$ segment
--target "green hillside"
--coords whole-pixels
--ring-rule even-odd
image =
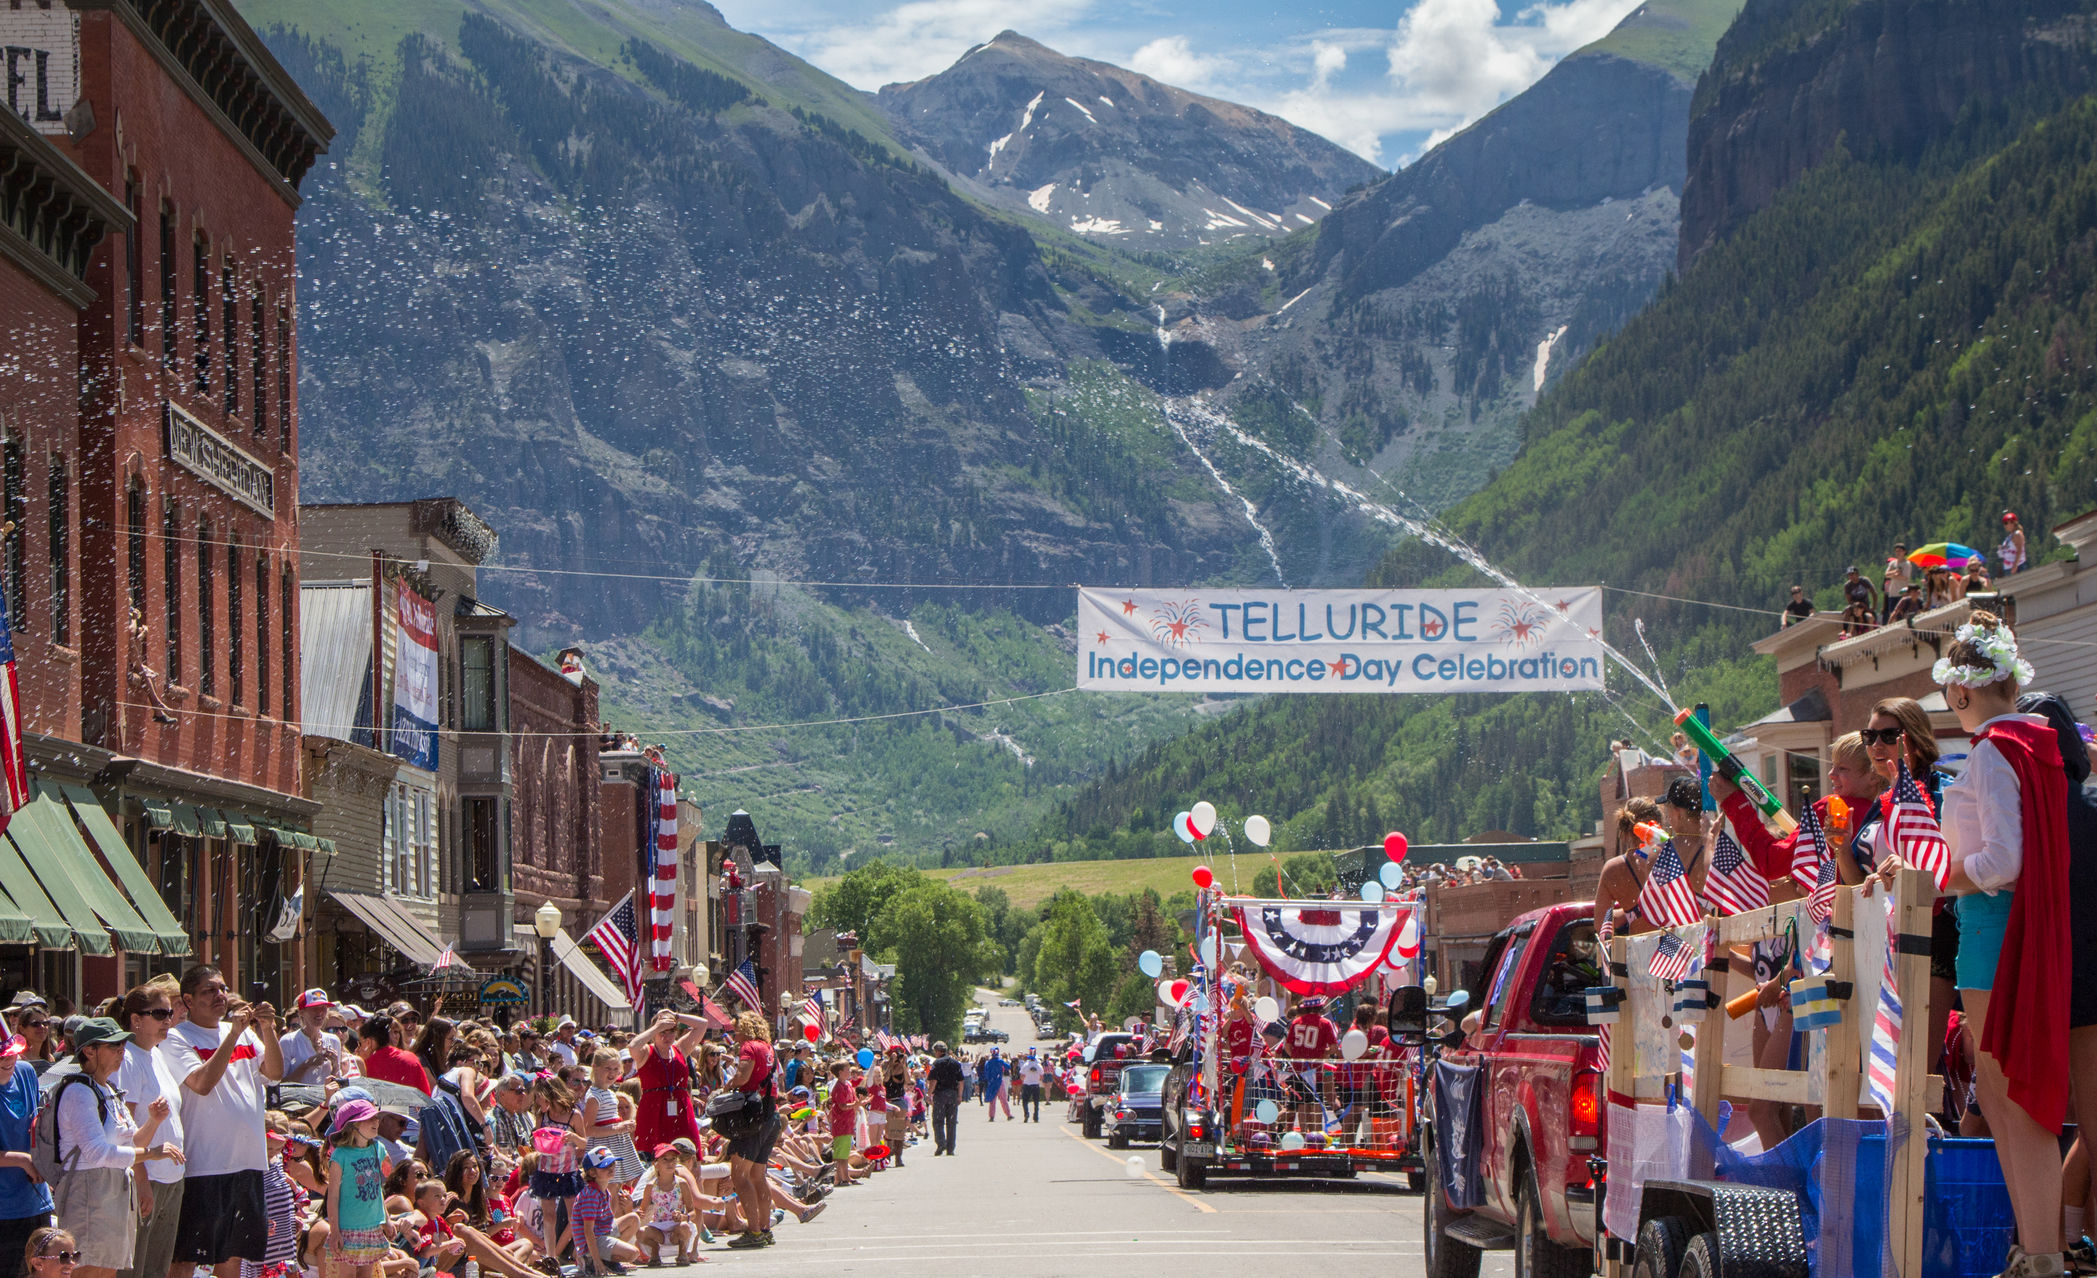
[[[1583,48],[1581,52],[1608,53],[1661,67],[1685,82],[1694,82],[1711,62],[1713,50],[1742,8],[1743,0],[1650,0],[1605,37]]]

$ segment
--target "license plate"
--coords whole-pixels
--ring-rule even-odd
[[[1179,1153],[1180,1157],[1206,1158],[1214,1156],[1215,1148],[1212,1142],[1187,1142],[1182,1144]]]

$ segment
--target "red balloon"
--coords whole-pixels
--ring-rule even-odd
[[[1175,979],[1169,987],[1170,1002],[1176,1006],[1184,1002],[1190,989],[1190,983],[1183,979]]]
[[[1395,830],[1386,834],[1383,840],[1383,847],[1388,857],[1395,862],[1401,862],[1405,857],[1408,846],[1408,841],[1405,835]]]
[[[1208,888],[1213,884],[1214,878],[1210,867],[1203,865],[1197,865],[1191,872],[1192,881],[1197,888],[1204,889]]]
[[[809,1042],[816,1042],[822,1037],[821,1027],[812,1023],[804,1024],[804,1035]]]

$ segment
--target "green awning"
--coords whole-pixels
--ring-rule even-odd
[[[60,787],[95,846],[158,940],[161,954],[177,958],[191,954],[191,939],[161,897],[107,813],[90,790],[82,786],[66,785]]]
[[[142,801],[146,819],[155,830],[166,830],[172,828],[175,822],[171,804],[165,800],[147,799]]]
[[[177,833],[188,836],[197,836],[203,833],[202,821],[196,807],[186,804],[175,804],[172,809],[174,828]]]
[[[150,954],[157,951],[157,938],[122,896],[75,830],[69,811],[50,797],[41,797],[17,812],[11,820],[7,831],[43,888],[73,930],[82,953],[110,954],[112,931],[124,949]]]
[[[37,940],[33,920],[10,900],[0,895],[0,943],[13,944],[34,944]]]
[[[228,809],[222,812],[226,820],[228,837],[235,843],[253,845],[258,841],[254,821],[243,813]]]
[[[319,849],[319,842],[316,836],[301,831],[292,830],[282,832],[288,835],[291,841],[296,848],[307,851],[314,851]]]
[[[337,849],[334,839],[323,837],[317,837],[316,840],[319,851],[331,856],[335,854]]]
[[[222,839],[227,837],[228,829],[226,818],[217,808],[201,806],[197,809],[201,822],[202,832],[205,837]]]
[[[74,932],[43,890],[9,838],[0,835],[0,886],[15,908],[31,920],[33,942],[49,948],[68,949],[74,944]]]

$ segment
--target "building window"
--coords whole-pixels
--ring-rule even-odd
[[[461,639],[461,728],[468,731],[496,731],[499,723],[496,705],[495,640],[487,638]]]
[[[9,625],[18,631],[26,626],[27,538],[25,456],[19,436],[9,434],[0,450],[0,501],[4,501],[4,517],[14,525],[6,536],[5,581]]]
[[[469,797],[462,800],[465,841],[464,871],[466,878],[464,890],[478,892],[498,891],[501,887],[501,800],[493,797]]]
[[[146,494],[143,486],[134,481],[127,491],[126,519],[127,545],[127,578],[129,607],[142,620],[145,614],[146,600]]]
[[[434,815],[434,795],[429,791],[417,789],[413,792],[412,819],[410,827],[414,840],[417,875],[421,896],[434,897],[438,890],[435,822]]]
[[[259,714],[268,714],[270,693],[269,670],[269,600],[270,578],[268,554],[264,551],[258,553],[255,565],[254,595],[255,601],[256,709]]]
[[[276,313],[276,353],[277,409],[281,449],[289,451],[292,440],[291,413],[291,371],[292,351],[288,305],[280,299]]]
[[[397,782],[391,788],[385,808],[382,851],[393,895],[426,898],[435,897],[437,891],[433,796],[429,791]]]
[[[128,341],[135,346],[143,346],[144,340],[143,255],[139,240],[145,226],[141,211],[141,192],[137,173],[131,172],[126,175],[126,206],[133,218],[132,230],[126,237],[127,325]]]
[[[160,210],[159,282],[160,286],[160,343],[163,368],[172,373],[176,367],[177,357],[179,267],[176,242],[176,215],[170,206],[163,204]]]
[[[400,814],[402,786],[397,783],[388,788],[382,813],[381,858],[389,890],[394,896],[407,895],[405,858],[400,854],[404,832]]]
[[[252,393],[252,420],[254,433],[260,435],[265,431],[266,415],[265,311],[262,293],[258,287],[251,297],[250,316],[250,350],[253,382]]]
[[[70,484],[66,457],[54,453],[49,460],[48,501],[48,540],[53,641],[60,645],[70,645]]]
[[[230,540],[226,555],[228,616],[230,703],[237,705],[245,701],[245,638],[243,605],[244,593],[244,577],[238,538]]]
[[[238,282],[238,274],[236,265],[229,259],[221,270],[221,299],[226,360],[223,401],[228,418],[238,418],[241,387]]]
[[[199,616],[199,691],[206,696],[216,696],[216,642],[214,593],[215,573],[215,556],[211,524],[201,519],[197,526],[197,593]]]
[[[164,604],[166,639],[166,683],[172,686],[183,683],[183,669],[181,639],[182,605],[182,547],[179,507],[171,500],[166,502],[163,514],[163,534]]]
[[[211,353],[210,315],[211,311],[209,247],[205,239],[199,235],[193,243],[192,316],[194,349],[195,389],[198,393],[207,393],[210,387]]]
[[[288,722],[297,722],[297,708],[295,696],[295,679],[298,664],[294,661],[297,587],[296,577],[288,561],[282,569],[280,584],[280,634],[281,717]]]

